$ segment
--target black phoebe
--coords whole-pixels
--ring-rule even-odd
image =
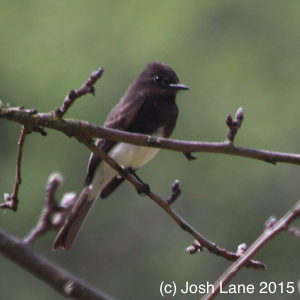
[[[178,115],[178,108],[175,102],[176,95],[179,90],[184,90],[189,89],[186,85],[180,84],[177,76],[171,68],[159,62],[152,62],[147,64],[146,68],[138,77],[129,88],[121,100],[113,109],[108,116],[106,121],[104,127],[136,133],[151,135],[168,138],[172,133],[175,126]],[[69,250],[77,235],[90,209],[95,201],[99,196],[103,199],[116,189],[125,179],[118,176],[117,172],[99,158],[99,157],[92,153],[89,160],[87,176],[85,182],[85,187],[78,199],[64,225],[58,234],[54,242],[53,249],[60,247]],[[135,171],[154,157],[160,149],[134,145],[102,139],[98,139],[96,144],[100,149],[104,151],[121,165]]]

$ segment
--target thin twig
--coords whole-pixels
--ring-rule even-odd
[[[270,220],[267,224],[265,229],[259,238],[253,243],[249,249],[245,251],[243,255],[224,272],[219,278],[214,285],[214,290],[204,296],[201,300],[211,300],[217,295],[220,290],[220,285],[225,286],[226,283],[246,264],[252,256],[256,253],[269,241],[278,234],[283,231],[289,229],[290,224],[297,218],[299,218],[300,214],[300,201],[298,201],[280,220],[276,221],[276,219],[272,218]]]
[[[0,208],[5,209],[10,209],[14,211],[15,213],[17,210],[19,201],[18,196],[19,187],[21,183],[22,179],[21,178],[21,165],[22,157],[23,147],[25,140],[26,134],[28,133],[25,127],[26,126],[22,126],[21,134],[18,143],[18,150],[16,162],[16,173],[15,184],[14,189],[12,195],[7,194],[6,193],[4,197],[6,202],[2,204],[1,203]]]
[[[62,118],[63,116],[75,101],[78,98],[89,93],[91,93],[94,97],[95,95],[95,88],[94,86],[97,81],[102,75],[104,71],[104,68],[99,68],[99,69],[92,73],[92,74],[82,87],[75,91],[71,90],[66,97],[60,109],[56,109],[54,113],[56,117]]]
[[[25,141],[26,133],[26,129],[23,125],[22,128],[20,138],[18,143],[19,149],[18,147],[17,160],[16,178],[14,190],[12,196],[12,200],[16,199],[17,203],[18,201],[18,195],[19,187],[21,183],[22,179],[21,178],[21,164],[22,158],[23,146]]]

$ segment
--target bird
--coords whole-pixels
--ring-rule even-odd
[[[178,91],[190,89],[186,85],[181,84],[175,72],[168,66],[160,62],[154,61],[147,64],[146,67],[137,78],[129,87],[120,101],[107,116],[104,127],[133,133],[137,133],[166,138],[169,138],[175,127],[178,115],[178,108],[175,101],[176,97]],[[90,156],[84,187],[75,204],[71,212],[58,234],[53,244],[53,250],[62,247],[65,251],[70,249],[92,206],[99,197],[103,199],[110,195],[124,180],[119,174],[106,163],[93,153]],[[106,153],[111,157],[119,164],[135,173],[141,167],[153,158],[159,152],[158,148],[140,146],[103,139],[98,139],[96,142],[97,147]]]

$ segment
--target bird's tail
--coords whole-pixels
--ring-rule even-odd
[[[88,199],[89,193],[89,186],[86,186],[83,190],[65,223],[58,234],[54,242],[53,246],[53,250],[54,250],[60,247],[64,248],[66,250],[70,249],[85,219],[89,212],[97,197],[92,199]]]

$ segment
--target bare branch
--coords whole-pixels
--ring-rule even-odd
[[[296,155],[259,150],[239,147],[235,147],[232,142],[237,132],[241,125],[244,115],[242,107],[237,112],[235,121],[234,122],[229,114],[226,121],[229,128],[228,137],[228,142],[218,143],[184,142],[185,141],[172,140],[140,134],[136,134],[114,130],[74,120],[66,120],[60,118],[78,97],[88,92],[94,93],[93,85],[101,75],[104,69],[99,69],[97,74],[93,74],[83,87],[76,92],[71,91],[65,100],[61,109],[56,110],[54,114],[37,114],[33,116],[25,111],[15,110],[9,110],[8,108],[0,107],[0,118],[5,118],[32,127],[36,126],[52,128],[63,132],[70,137],[74,136],[79,142],[83,142],[90,150],[102,159],[128,181],[135,186],[139,193],[145,193],[168,213],[182,229],[190,233],[200,243],[201,247],[205,247],[211,252],[233,261],[239,258],[238,254],[229,252],[216,246],[215,244],[207,240],[171,209],[170,204],[180,195],[179,185],[176,183],[171,196],[167,201],[152,192],[149,187],[139,181],[127,170],[119,165],[110,157],[104,152],[99,149],[91,140],[94,137],[103,138],[119,142],[121,141],[137,145],[167,149],[182,152],[189,160],[196,159],[190,154],[193,152],[203,152],[220,153],[243,156],[273,163],[282,162],[300,164],[300,155]],[[245,265],[246,267],[261,268],[265,268],[264,264],[252,261],[248,261]]]
[[[229,142],[195,142],[174,140],[133,133],[110,129],[88,123],[89,122],[70,119],[61,119],[57,118],[51,113],[41,113],[34,115],[29,115],[26,111],[14,110],[10,108],[0,107],[0,118],[2,118],[16,122],[26,126],[26,128],[30,128],[34,126],[39,126],[54,129],[62,132],[71,137],[75,137],[80,141],[88,140],[92,138],[102,138],[119,142],[124,142],[136,145],[166,149],[181,152],[187,154],[194,152],[213,153],[219,153],[245,157],[263,161],[273,164],[280,163],[286,163],[300,165],[300,155],[287,153],[274,152],[237,146]]]
[[[34,228],[30,232],[23,240],[26,243],[31,244],[40,236],[52,230],[55,230],[61,227],[64,222],[65,216],[72,207],[76,199],[76,194],[72,192],[64,194],[62,199],[59,205],[55,200],[54,194],[57,189],[62,182],[64,177],[58,173],[54,173],[49,176],[46,187],[46,198],[45,205],[38,221]]]
[[[92,74],[82,87],[77,90],[78,91],[71,90],[68,94],[63,103],[63,104],[60,109],[56,109],[54,113],[55,116],[61,118],[67,111],[75,101],[78,98],[89,93],[91,93],[94,97],[95,95],[95,88],[94,86],[97,81],[102,75],[105,69],[101,67],[96,71],[92,73]]]
[[[294,236],[299,236],[299,229],[288,226],[300,213],[300,202],[279,221],[273,219],[269,221],[263,234],[248,250],[245,244],[239,245],[237,253],[233,253],[220,248],[205,238],[193,228],[172,209],[171,205],[179,196],[181,192],[178,180],[173,183],[171,196],[166,200],[152,192],[149,187],[141,182],[126,169],[121,166],[93,143],[91,139],[95,137],[138,145],[172,150],[182,152],[190,162],[196,158],[190,154],[194,152],[222,153],[246,157],[260,160],[274,164],[281,162],[300,165],[300,155],[274,152],[234,146],[233,141],[242,123],[244,116],[243,108],[238,109],[234,121],[229,114],[226,119],[226,123],[229,129],[227,133],[227,142],[218,143],[192,142],[173,140],[119,131],[89,124],[89,122],[61,119],[77,98],[88,93],[94,94],[95,90],[94,85],[105,69],[101,68],[94,72],[81,88],[76,91],[71,90],[65,99],[63,105],[52,113],[39,113],[35,110],[25,110],[24,107],[10,108],[0,105],[0,118],[14,121],[23,125],[19,145],[17,164],[17,172],[15,189],[12,195],[5,194],[5,202],[0,208],[6,208],[17,209],[19,184],[21,183],[21,164],[22,148],[26,133],[34,131],[45,135],[44,127],[61,131],[70,137],[74,137],[102,159],[135,187],[139,193],[144,193],[164,209],[182,229],[191,234],[196,240],[186,251],[192,254],[203,251],[204,246],[208,251],[232,261],[236,261],[221,277],[215,285],[214,296],[220,287],[219,282],[225,283],[243,266],[258,269],[266,269],[264,264],[250,259],[264,243],[284,229],[288,229]],[[75,198],[74,194],[66,194],[59,205],[55,202],[54,193],[61,181],[56,174],[51,176],[48,181],[47,188],[46,203],[40,218],[34,229],[24,238],[24,242],[9,237],[0,231],[0,251],[9,258],[51,285],[65,296],[70,296],[76,299],[108,299],[88,288],[36,255],[26,244],[34,242],[37,237],[48,231],[61,226],[66,212],[70,207]],[[206,299],[213,299],[208,294]]]
[[[88,148],[106,162],[122,176],[134,185],[137,190],[145,193],[168,213],[182,229],[188,232],[204,247],[216,255],[221,256],[228,260],[235,261],[240,257],[235,253],[228,252],[224,249],[219,248],[213,243],[209,241],[200,234],[178,215],[172,210],[168,202],[152,192],[145,191],[145,186],[140,182],[125,169],[119,165],[103,151],[99,150],[97,146],[90,142],[92,137],[104,138],[106,139],[125,142],[137,145],[167,149],[181,152],[190,155],[191,152],[200,152],[221,153],[242,156],[261,160],[273,163],[278,162],[282,162],[296,164],[300,165],[300,155],[272,152],[235,146],[229,142],[217,143],[189,142],[167,139],[109,129],[100,126],[92,125],[87,122],[72,120],[60,119],[55,117],[51,114],[37,114],[33,116],[23,111],[16,110],[12,111],[6,108],[0,107],[0,118],[12,120],[28,126],[39,126],[51,128],[58,130],[69,136],[74,136],[79,142],[83,142]],[[255,268],[265,268],[264,264],[252,261],[248,261],[245,266]],[[240,120],[242,116],[238,114]]]
[[[290,224],[296,219],[300,217],[300,201],[299,201],[278,221],[273,217],[269,218],[268,222],[266,223],[266,227],[264,231],[258,239],[252,244],[250,248],[245,251],[236,262],[231,265],[220,277],[216,282],[214,286],[213,292],[205,295],[201,300],[209,300],[214,298],[218,293],[220,289],[220,283],[223,287],[245,264],[247,264],[250,258],[256,253],[269,241],[275,236],[281,232],[285,230],[289,229]]]
[[[5,198],[5,203],[1,204],[0,207],[2,209],[10,209],[14,211],[15,213],[17,210],[19,201],[18,196],[19,187],[21,183],[21,166],[23,147],[24,143],[26,134],[28,133],[25,127],[26,126],[22,126],[21,134],[18,143],[18,150],[16,163],[17,165],[16,170],[16,174],[14,190],[12,195],[6,194],[5,193],[4,200]]]
[[[199,242],[201,246],[207,248],[209,252],[222,257],[228,260],[233,261],[237,260],[240,256],[235,253],[229,252],[224,249],[219,248],[217,245],[211,242],[199,233],[182,218],[173,210],[172,210],[169,202],[153,192],[149,189],[146,191],[146,195],[164,209],[182,229],[190,234]],[[103,151],[98,148],[94,143],[90,142],[85,142],[85,145],[95,154],[104,161],[111,167],[127,180],[136,188],[138,192],[145,192],[145,185],[142,183],[126,169],[120,165]],[[250,267],[256,269],[265,269],[265,265],[262,263],[254,261],[248,261],[245,265],[246,268]],[[175,185],[174,190],[178,188],[176,183]]]
[[[41,257],[27,244],[24,243],[19,239],[9,236],[0,229],[0,252],[9,259],[52,287],[54,289],[65,297],[69,297],[74,299],[89,300],[107,300],[111,299],[101,292],[91,288],[70,275],[60,267],[58,267],[52,263]]]

